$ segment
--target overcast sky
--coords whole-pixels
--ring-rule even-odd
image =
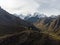
[[[60,0],[0,0],[0,6],[4,9],[10,13],[14,14],[14,13],[18,14],[22,14],[20,13],[25,14],[37,12],[43,13],[49,16],[50,15],[56,15],[60,14]]]

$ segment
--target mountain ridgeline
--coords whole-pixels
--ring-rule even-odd
[[[36,12],[32,18],[32,16],[28,16],[23,19],[25,20],[22,20],[22,19],[18,17],[13,15],[13,14],[8,13],[8,12],[1,8],[0,9],[0,45],[60,45],[60,31],[59,33],[60,29],[60,16],[54,17],[46,17],[45,15],[41,16],[43,15],[37,15],[37,14]],[[23,17],[23,16],[22,15],[22,17]],[[57,32],[58,32],[58,33],[57,34]]]
[[[43,30],[46,30],[50,32],[50,31],[55,32],[59,31],[57,32],[59,32],[60,28],[60,15],[53,18],[51,17],[46,17],[42,19],[38,19],[40,20],[38,21],[33,25],[35,25],[39,28]]]
[[[35,29],[33,28],[38,29],[30,23],[23,20],[18,17],[15,16],[9,13],[1,8],[0,9],[0,30],[1,28],[0,33],[10,33],[8,32],[13,33],[12,31],[17,31],[21,29],[22,30],[24,30],[26,27],[27,29],[30,28],[34,30]]]
[[[35,15],[34,17],[32,16],[32,17],[30,17],[26,21],[30,22],[35,25],[38,29],[40,29],[40,33],[46,34],[49,35],[50,38],[54,38],[52,40],[55,39],[55,40],[60,40],[60,15],[57,16],[54,16],[53,15],[49,17],[42,15],[42,17],[40,17],[41,15]],[[53,44],[53,45],[59,45],[59,44]],[[58,41],[59,43],[60,41]],[[50,45],[52,45],[51,43]],[[54,41],[52,42],[53,43]],[[25,20],[26,18],[24,20]],[[39,17],[40,17],[40,18]],[[44,37],[44,36],[43,36]],[[48,41],[49,42],[49,41]]]
[[[24,20],[33,24],[38,28],[39,28],[44,31],[45,30],[51,31],[55,32],[60,30],[60,15],[56,16],[53,16],[53,15],[49,17],[46,16],[42,14],[35,13],[33,16],[26,16],[24,19]]]
[[[38,21],[38,20],[43,18],[47,16],[46,15],[37,13],[36,11],[33,16],[30,14],[27,15],[29,16],[24,17],[24,21],[25,20],[29,22],[34,23]]]

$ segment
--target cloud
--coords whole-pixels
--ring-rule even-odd
[[[60,14],[60,7],[59,3],[60,5],[60,0],[0,0],[0,6],[6,10],[11,13],[15,13],[20,14],[21,13],[25,14],[29,13],[33,13],[37,11],[41,13],[43,13],[49,15],[53,15],[54,14],[55,15]]]
[[[34,0],[1,0],[0,3],[1,7],[8,11],[8,12],[13,13],[18,13],[16,14],[24,13],[22,14],[32,13],[36,11],[37,11],[38,6],[38,2],[37,4]]]
[[[60,5],[60,0],[36,0],[38,4],[39,2],[40,6],[38,8],[39,11],[48,15],[55,15],[60,14],[60,8],[59,3]]]

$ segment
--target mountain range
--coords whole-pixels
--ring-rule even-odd
[[[31,14],[25,17],[24,20],[28,21],[29,22],[34,23],[38,21],[38,20],[42,18],[47,17],[46,15],[37,13],[36,11],[32,16]]]
[[[21,15],[20,17],[17,16],[9,13],[0,7],[0,45],[60,45],[60,15],[58,16],[54,16],[48,17],[43,14],[35,13],[34,14],[32,17],[29,13],[28,16],[25,17]],[[24,19],[21,19],[21,17],[24,17]]]

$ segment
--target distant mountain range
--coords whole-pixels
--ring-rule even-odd
[[[37,13],[36,11],[33,15],[29,14],[28,13],[28,17],[27,15],[23,20],[24,20],[33,24],[38,28],[39,28],[44,31],[45,30],[49,30],[47,31],[51,32],[49,31],[56,32],[58,31],[59,33],[60,27],[60,15],[56,16],[53,15],[49,17],[45,16],[47,15]]]
[[[20,18],[31,23],[34,23],[40,20],[41,19],[47,18],[49,17],[43,14],[41,14],[37,12],[36,11],[33,15],[31,14],[27,14],[27,16],[22,15],[24,14],[19,15]],[[49,16],[52,18],[56,18],[57,17],[53,15]]]
[[[24,20],[28,21],[29,22],[34,23],[38,21],[38,20],[42,18],[47,17],[46,15],[37,13],[36,11],[32,16],[31,14],[25,17]]]
[[[47,15],[37,13],[36,11],[33,15],[29,14],[26,16],[25,16],[23,20],[24,20],[33,24],[36,25],[37,28],[39,28],[44,31],[45,30],[51,31],[55,32],[60,30],[60,14],[59,16],[55,16],[53,15],[49,17],[45,16]]]

